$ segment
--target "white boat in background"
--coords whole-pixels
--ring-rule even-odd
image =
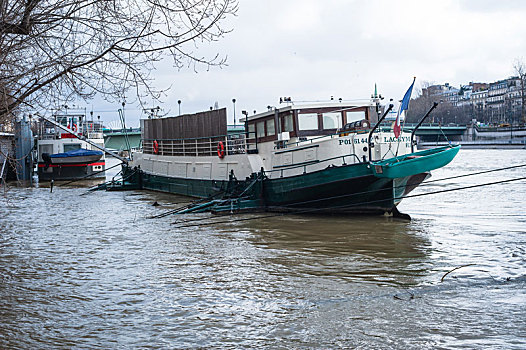
[[[39,181],[62,180],[72,180],[85,177],[96,178],[104,178],[105,162],[104,152],[100,151],[89,142],[104,148],[104,140],[101,120],[88,120],[84,114],[64,114],[52,116],[53,121],[61,125],[71,132],[63,130],[44,118],[40,119],[38,125],[37,152],[37,170]],[[87,141],[78,138],[78,136],[84,137]]]

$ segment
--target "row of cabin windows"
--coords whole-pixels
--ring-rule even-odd
[[[320,120],[318,117],[318,113],[302,113],[298,114],[298,130],[302,131],[313,130],[325,130],[338,129],[343,126],[343,120],[341,112],[329,112],[321,114],[321,125],[319,125]],[[346,111],[346,122],[349,123],[366,119],[365,111]]]
[[[339,112],[329,112],[327,113],[322,113],[322,117],[321,119],[322,125],[319,125],[318,113],[302,113],[298,114],[298,130],[303,131],[324,129],[326,130],[342,128],[342,114]],[[259,138],[267,136],[274,136],[276,131],[274,119],[270,119],[258,122],[255,124],[248,124],[249,133],[254,134]],[[289,114],[281,117],[282,123],[282,132],[289,132],[294,131],[293,114]],[[365,111],[346,111],[347,123],[358,121],[365,119]]]
[[[267,119],[269,120],[257,122],[256,124],[248,124],[249,129],[249,133],[254,134],[259,138],[267,136],[274,136],[276,131],[274,119]],[[293,115],[287,115],[282,117],[283,123],[283,132],[290,131],[294,131],[293,124]]]
[[[316,130],[320,129],[318,123],[319,122],[317,113],[310,113],[306,114],[298,114],[298,124],[299,130]],[[322,129],[334,129],[341,128],[342,124],[342,118],[341,113],[322,113]]]

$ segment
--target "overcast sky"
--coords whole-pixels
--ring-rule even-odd
[[[280,96],[290,96],[295,101],[329,100],[330,96],[346,99],[361,99],[370,97],[376,83],[381,94],[388,98],[401,99],[415,75],[417,79],[415,87],[420,87],[423,81],[438,83],[448,82],[455,86],[472,82],[492,82],[513,75],[513,63],[518,58],[526,59],[526,1],[517,0],[268,0],[240,0],[238,15],[224,24],[233,31],[215,44],[203,46],[195,52],[212,57],[216,53],[229,59],[224,68],[199,69],[197,73],[192,69],[176,70],[167,63],[161,64],[155,74],[155,85],[159,88],[172,87],[161,103],[154,102],[171,115],[178,114],[177,100],[182,100],[182,113],[191,113],[208,109],[217,101],[220,107],[227,107],[232,122],[232,98],[236,98],[236,119],[240,118],[242,110],[263,111],[268,105],[279,106]],[[105,112],[119,107],[94,101],[94,109],[107,122],[118,119],[115,113]],[[130,125],[138,125],[138,107],[129,105],[127,115]]]

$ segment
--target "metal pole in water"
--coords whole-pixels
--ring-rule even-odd
[[[31,129],[29,119],[28,121],[25,115],[21,120],[17,121],[15,125],[15,156],[17,160],[16,170],[17,177],[19,181],[31,181],[32,161],[31,154],[33,147],[33,135]]]

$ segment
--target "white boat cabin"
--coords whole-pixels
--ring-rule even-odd
[[[300,142],[316,137],[336,134],[344,129],[365,129],[378,120],[378,111],[375,103],[350,104],[339,102],[303,105],[291,105],[279,108],[270,108],[266,112],[245,117],[249,138],[255,139],[258,143],[284,141],[278,143],[278,147],[283,147],[292,142]]]
[[[88,143],[77,138],[74,135],[63,130],[42,118],[38,122],[38,139],[37,144],[38,162],[43,162],[42,153],[53,154],[62,153],[82,148],[90,150],[98,150]],[[70,114],[66,115],[54,115],[53,119],[57,122],[71,130],[71,131],[86,137],[101,147],[104,147],[104,140],[102,122],[99,120],[89,120],[82,114]]]
[[[265,112],[248,116],[241,120],[244,124],[244,130],[237,132],[230,130],[227,126],[226,109],[214,110],[184,116],[145,119],[141,120],[143,150],[133,155],[133,165],[140,166],[143,171],[162,176],[203,179],[227,179],[232,171],[237,178],[243,178],[263,169],[267,177],[284,176],[293,176],[334,166],[338,166],[383,159],[410,153],[410,134],[404,133],[399,138],[395,138],[392,131],[387,128],[375,131],[371,138],[372,149],[369,148],[369,134],[372,126],[376,124],[380,110],[375,101],[361,103],[334,102],[304,105],[290,105],[279,108],[270,108]]]

